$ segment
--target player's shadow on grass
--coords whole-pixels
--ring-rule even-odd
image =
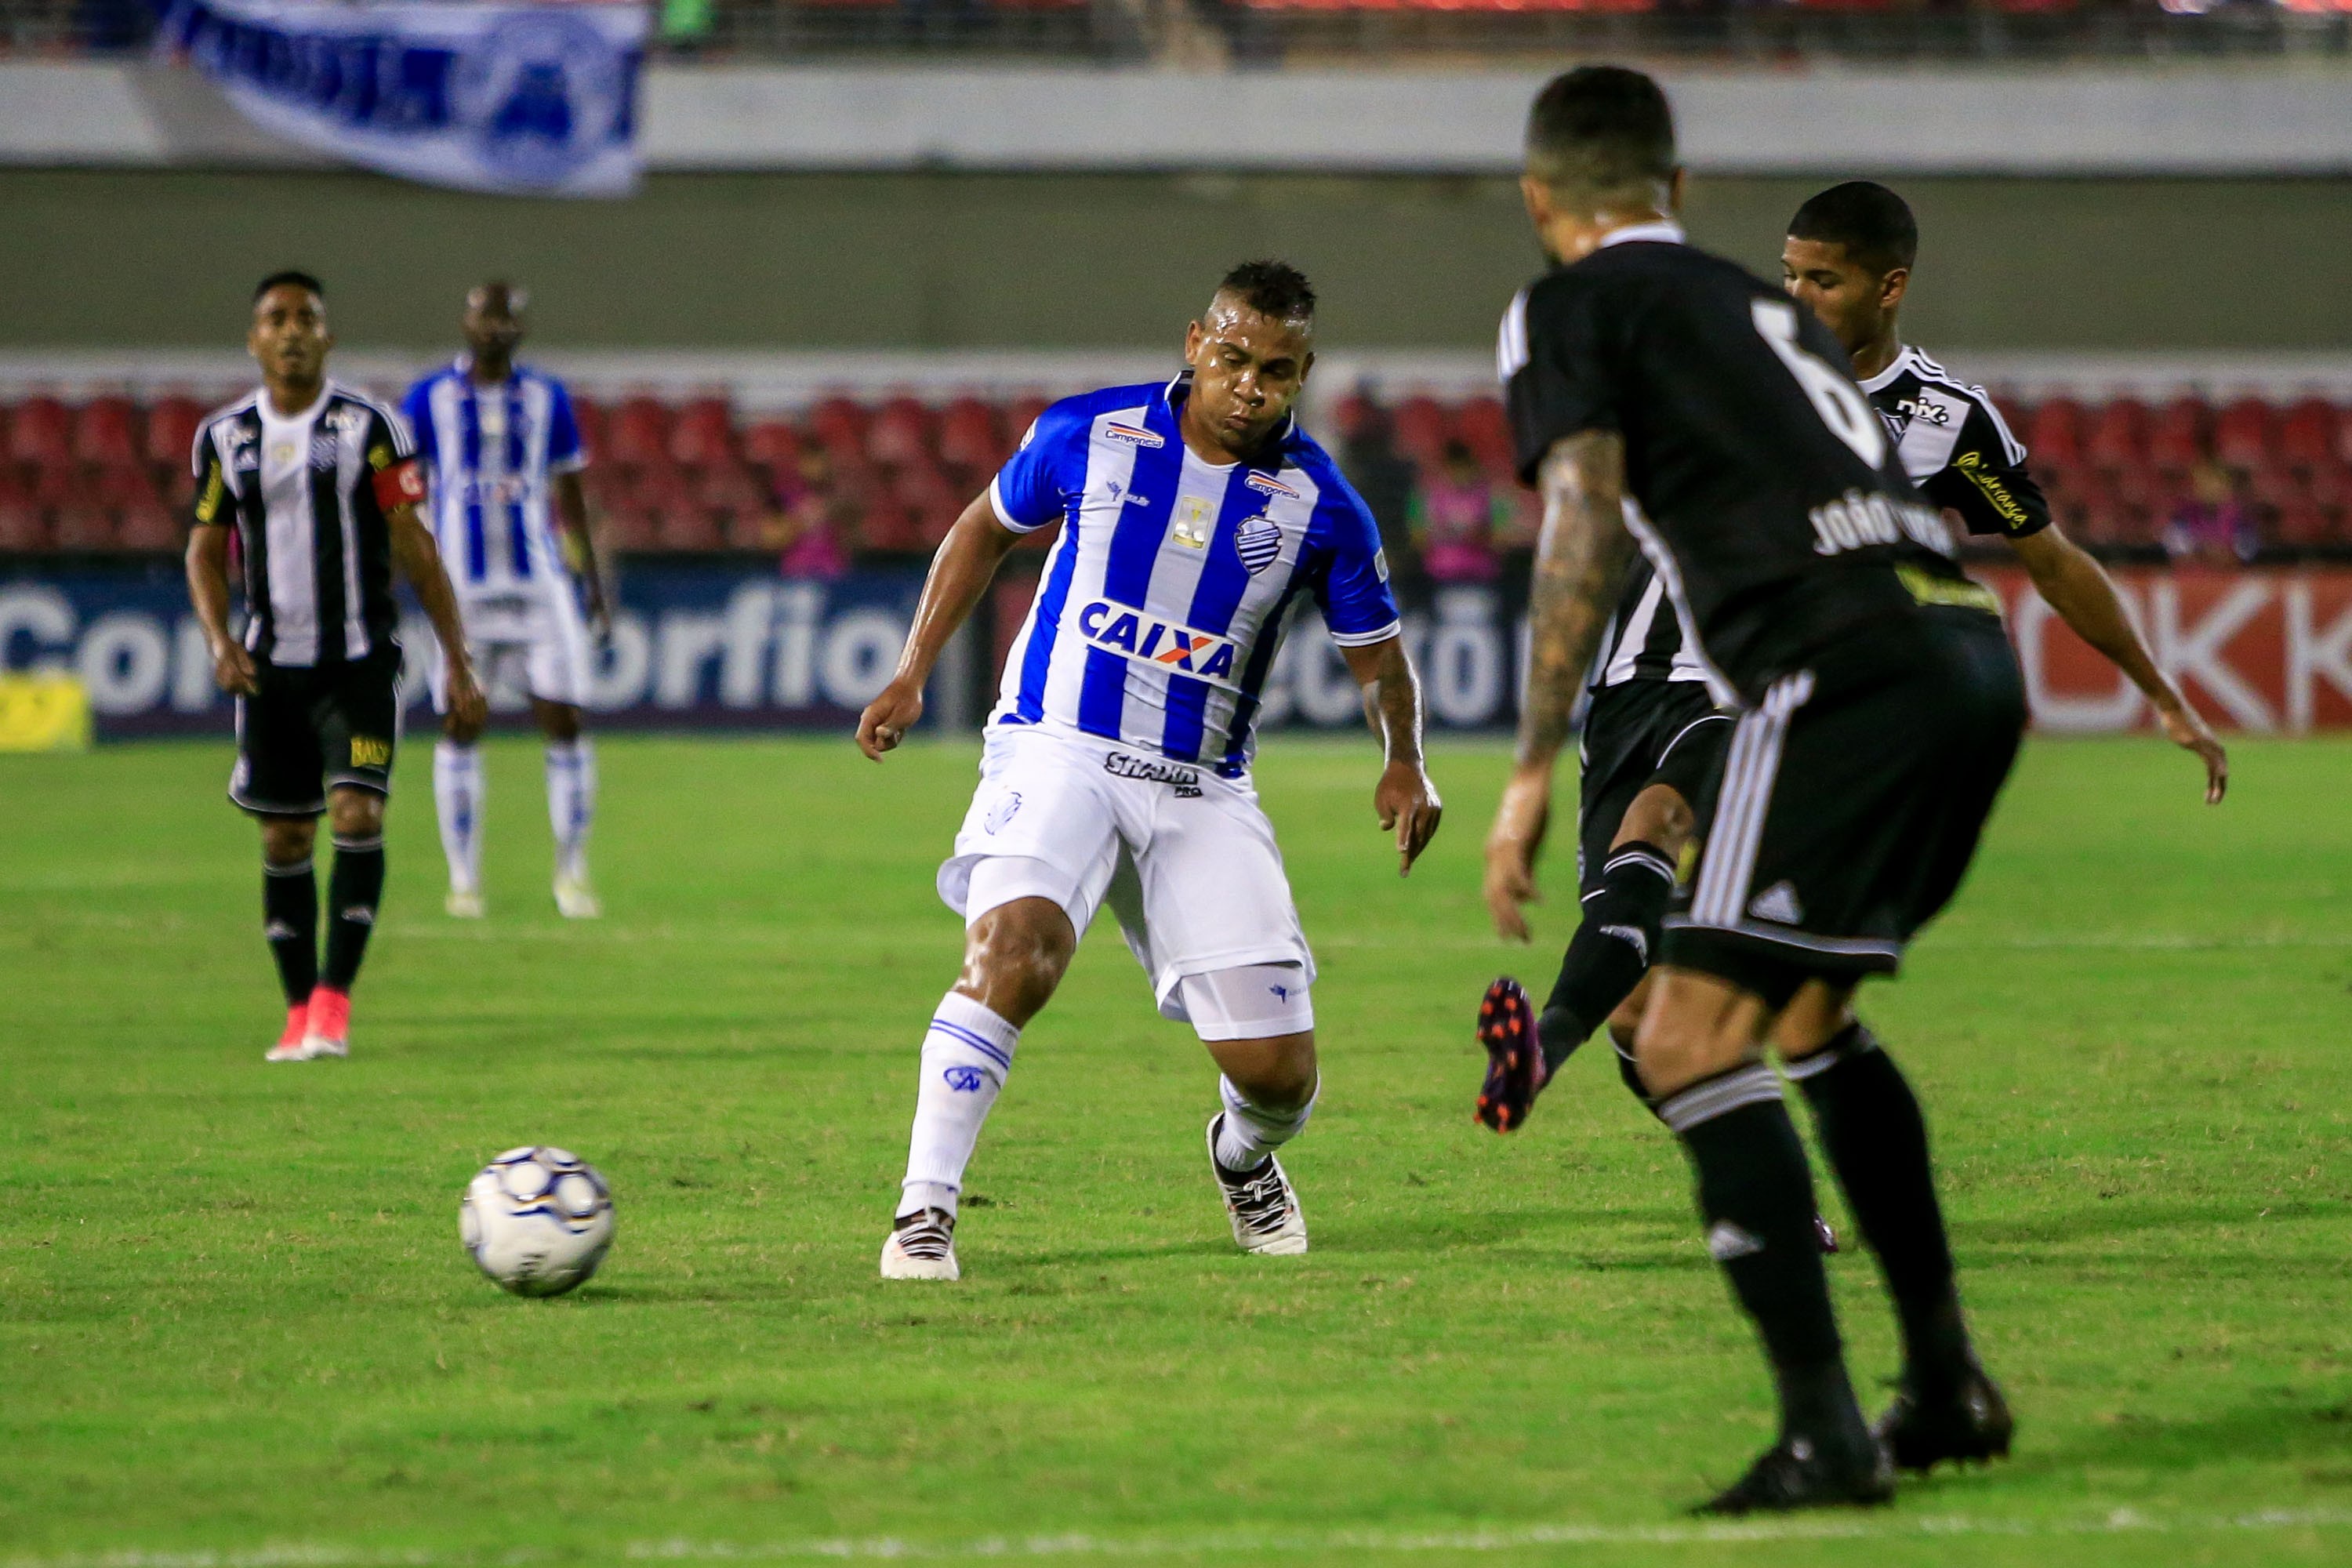
[[[2184,1472],[2209,1469],[2222,1457],[2231,1463],[2281,1463],[2305,1466],[2306,1481],[2352,1492],[2352,1401],[2314,1391],[2291,1403],[2242,1407],[2205,1418],[2163,1418],[2138,1415],[2120,1397],[2113,1409],[2097,1415],[2092,1430],[2061,1436],[2050,1447],[2029,1440],[2019,1453],[2020,1468],[2062,1475],[2071,1471],[2131,1469]]]

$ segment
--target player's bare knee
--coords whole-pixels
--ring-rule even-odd
[[[1041,1010],[1055,990],[1076,949],[1076,935],[1066,913],[1046,899],[1020,899],[986,912],[968,929],[965,962],[956,990],[979,1001],[1009,1022],[1022,1026]]]
[[[1713,975],[1669,969],[1656,973],[1657,989],[1637,1031],[1634,1048],[1637,1071],[1654,1099],[1668,1096],[1691,1084],[1734,1068],[1759,1058],[1763,1030],[1771,1016],[1763,999]]]
[[[1225,1077],[1255,1105],[1279,1115],[1302,1110],[1313,1100],[1319,1079],[1314,1037],[1312,1031],[1257,1040],[1209,1042]]]
[[[316,822],[307,817],[271,816],[259,819],[265,861],[274,865],[294,865],[311,857],[315,840]]]
[[[1667,784],[1654,784],[1641,790],[1625,811],[1612,843],[1647,842],[1672,856],[1678,856],[1695,830],[1696,819],[1692,807],[1678,790]]]
[[[329,816],[331,831],[339,837],[359,838],[374,837],[383,831],[384,798],[372,792],[345,787],[337,789],[331,794]]]

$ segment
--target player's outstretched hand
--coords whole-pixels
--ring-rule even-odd
[[[856,742],[866,756],[878,762],[884,753],[898,747],[925,710],[920,684],[900,679],[893,681],[861,714]]]
[[[459,663],[448,672],[446,689],[448,732],[460,742],[478,738],[487,725],[487,699],[469,664]]]
[[[1524,912],[1525,905],[1541,900],[1533,868],[1548,826],[1551,777],[1549,766],[1520,764],[1507,785],[1486,843],[1484,895],[1497,932],[1506,939],[1527,942],[1531,935]]]
[[[1418,763],[1401,760],[1389,762],[1376,787],[1374,803],[1381,828],[1395,832],[1402,876],[1408,875],[1414,861],[1433,837],[1442,819],[1443,805],[1431,781]]]
[[[227,693],[251,695],[258,689],[253,659],[246,648],[234,640],[224,640],[214,648],[215,683],[222,690]]]
[[[2200,715],[2185,706],[2159,710],[2158,718],[2167,737],[2175,743],[2195,753],[2204,764],[2207,777],[2206,802],[2210,805],[2221,804],[2226,793],[2229,773],[2226,751]]]

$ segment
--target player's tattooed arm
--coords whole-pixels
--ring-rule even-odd
[[[248,694],[256,690],[256,674],[251,655],[233,637],[227,625],[230,594],[227,572],[229,528],[220,524],[201,522],[192,528],[184,563],[192,604],[214,659],[215,684],[229,693]]]
[[[2208,726],[2161,669],[2126,614],[2112,581],[2098,562],[2053,526],[2010,541],[2041,596],[2070,628],[2122,670],[2149,700],[2168,740],[2195,754],[2205,767],[2207,804],[2219,804],[2225,795],[2228,780],[2227,752]]]
[[[1381,827],[1395,832],[1402,875],[1405,875],[1438,830],[1444,805],[1424,768],[1423,747],[1423,706],[1417,679],[1400,637],[1364,647],[1342,647],[1343,655],[1360,688],[1384,748],[1386,763],[1375,793],[1375,807]]]
[[[445,661],[450,735],[461,742],[478,736],[487,721],[487,702],[472,670],[458,607],[432,532],[419,518],[412,502],[388,508],[385,514],[394,562],[403,578],[411,584],[434,627]]]
[[[1634,545],[1622,521],[1624,453],[1622,437],[1613,432],[1588,431],[1553,443],[1539,468],[1538,481],[1546,507],[1531,584],[1529,664],[1519,728],[1517,764],[1505,791],[1486,848],[1485,897],[1498,933],[1511,940],[1530,940],[1523,906],[1539,900],[1533,868],[1548,827],[1553,764],[1570,732],[1570,719]]]
[[[933,557],[895,677],[861,715],[856,737],[858,747],[876,762],[900,743],[924,710],[923,689],[950,638],[964,624],[1004,558],[1023,537],[1002,525],[985,491],[965,509]]]

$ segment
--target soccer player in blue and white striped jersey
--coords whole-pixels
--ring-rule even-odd
[[[1366,691],[1387,752],[1373,805],[1407,869],[1437,828],[1441,804],[1421,764],[1421,702],[1372,517],[1291,410],[1311,368],[1314,295],[1304,277],[1282,262],[1252,262],[1229,272],[1186,341],[1187,371],[1167,383],[1117,387],[1065,400],[1045,411],[988,490],[967,509],[935,558],[896,679],[860,718],[859,745],[878,761],[921,715],[923,689],[942,649],[1021,537],[1057,521],[1062,527],[988,727],[981,784],[937,886],[969,928],[963,975],[940,1003],[924,1040],[908,1168],[880,1268],[886,1278],[956,1279],[952,1234],[961,1178],[1024,1026],[1051,996],[1092,916],[1108,901],[1149,977],[1161,1015],[1192,1025],[1220,1068],[1222,1109],[1208,1123],[1209,1154],[1237,1245],[1255,1254],[1304,1253],[1307,1237],[1297,1198],[1273,1152],[1305,1127],[1318,1083],[1309,991],[1315,973],[1272,831],[1250,782],[1254,724],[1285,628],[1310,600]]]
[[[469,352],[411,388],[404,406],[428,474],[432,522],[463,612],[469,644],[486,686],[519,686],[529,694],[544,735],[549,809],[556,843],[555,902],[565,918],[592,918],[602,912],[589,880],[586,848],[595,795],[594,754],[581,723],[587,695],[589,640],[571,577],[576,564],[592,618],[601,624],[606,614],[578,474],[588,460],[568,394],[561,381],[515,362],[528,299],[520,289],[493,281],[469,292],[463,324]],[[475,728],[448,718],[435,756],[436,799],[451,882],[446,906],[452,916],[478,918],[484,913],[479,867],[486,780]],[[434,687],[436,709],[446,711],[437,670]]]

